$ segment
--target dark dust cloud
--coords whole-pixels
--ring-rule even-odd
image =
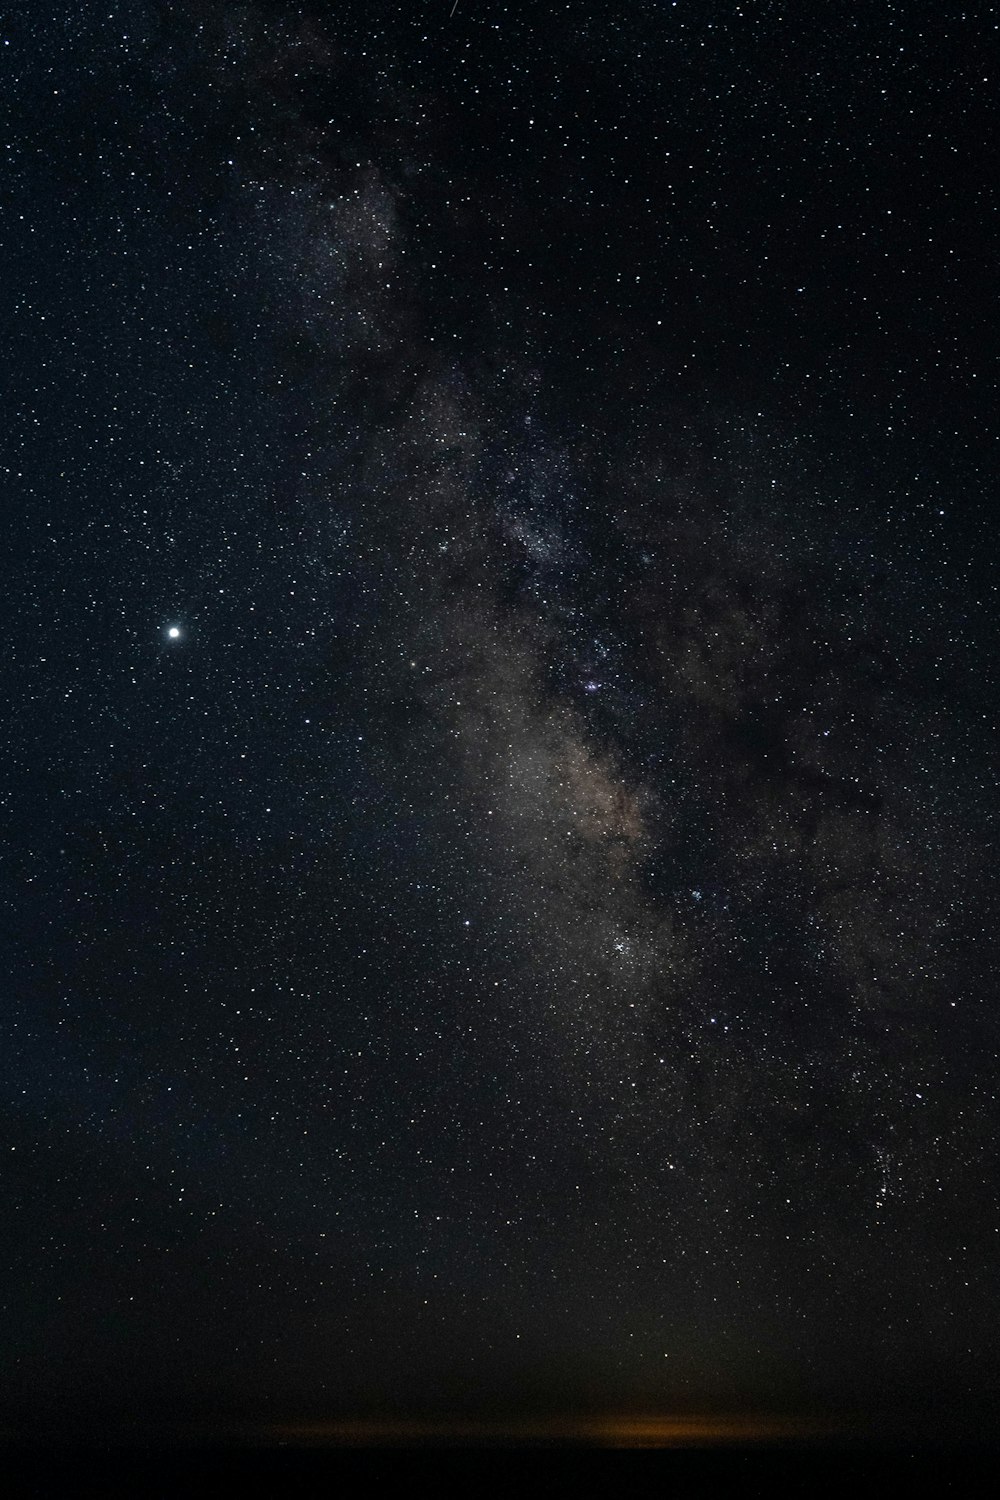
[[[4,975],[3,1405],[12,1430],[125,1420],[281,1422],[388,1414],[754,1411],[984,1432],[997,1385],[996,659],[996,181],[996,27],[988,12],[921,5],[629,4],[286,3],[107,3],[13,8],[3,25],[6,205],[2,232],[5,548]]]

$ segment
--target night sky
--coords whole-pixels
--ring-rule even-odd
[[[40,0],[8,8],[0,36],[3,588],[0,1427],[37,1432],[127,1422],[280,1424],[738,1412],[872,1428],[986,1431],[1000,1382],[997,789],[998,19],[993,7],[835,0],[508,4],[500,0],[250,0]]]

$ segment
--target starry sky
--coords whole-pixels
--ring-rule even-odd
[[[130,1420],[296,1422],[492,1413],[781,1413],[861,1424],[986,1422],[998,1390],[996,686],[997,15],[993,7],[831,0],[645,0],[517,5],[503,1],[49,0],[8,10],[0,39],[5,165],[0,267],[5,647],[0,872],[2,1159],[0,1420],[8,1431]]]

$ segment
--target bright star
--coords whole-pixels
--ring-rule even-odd
[[[167,633],[170,639],[178,639],[181,633],[179,627],[175,626],[170,626]]]

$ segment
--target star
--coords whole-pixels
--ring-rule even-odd
[[[172,626],[168,628],[167,634],[169,639],[174,640],[179,639],[181,634],[180,628],[177,626]]]

